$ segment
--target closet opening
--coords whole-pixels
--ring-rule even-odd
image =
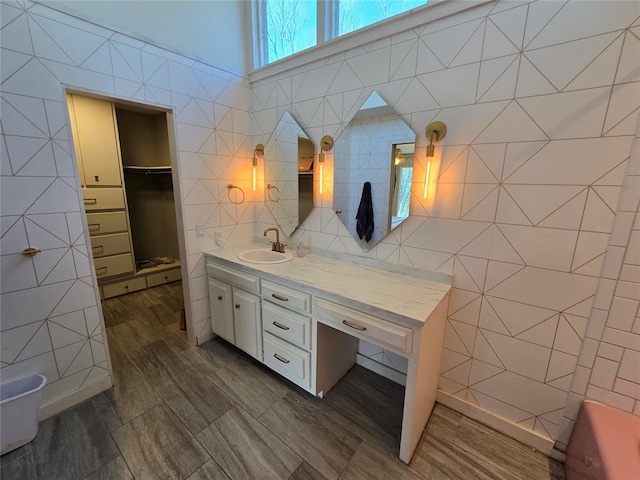
[[[178,176],[175,170],[175,150],[173,114],[165,109],[77,92],[67,91],[67,99],[71,127],[86,218],[86,230],[100,301],[119,297],[118,303],[124,311],[131,311],[127,304],[128,294],[149,290],[149,317],[154,316],[153,299],[162,297],[164,292],[171,292],[171,307],[174,311],[170,316],[182,317],[185,329],[190,312],[187,277],[181,286],[186,258],[181,214]],[[117,325],[119,319],[102,312],[107,330]],[[149,319],[144,319],[144,324],[150,327]],[[190,340],[194,332],[187,332]],[[163,284],[172,287],[163,289]]]

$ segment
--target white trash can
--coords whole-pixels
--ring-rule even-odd
[[[0,455],[4,454],[28,443],[36,437],[38,430],[38,416],[43,387],[46,385],[47,380],[45,376],[37,374],[17,379],[0,385]]]

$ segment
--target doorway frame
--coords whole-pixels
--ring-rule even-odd
[[[181,276],[188,342],[194,346],[198,344],[194,329],[191,296],[191,284],[189,275],[188,258],[186,244],[182,196],[180,180],[180,165],[178,161],[177,133],[173,106],[127,99],[110,92],[92,90],[80,86],[62,83],[61,88],[65,106],[65,110],[73,167],[85,238],[89,241],[90,237],[86,213],[83,200],[78,163],[78,156],[75,147],[70,113],[67,101],[67,94],[76,94],[84,96],[158,112],[166,115],[170,159],[177,229]],[[108,363],[111,384],[113,384],[113,371],[106,329],[93,256],[88,247],[87,252],[91,269],[91,274],[101,328],[104,335],[105,352]]]

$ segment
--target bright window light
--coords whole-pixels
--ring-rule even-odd
[[[340,36],[379,22],[417,7],[424,6],[428,0],[252,0],[254,43],[254,68],[263,66]]]
[[[346,34],[358,29],[368,26],[404,12],[416,7],[424,5],[427,0],[340,0],[338,4],[338,35]]]
[[[315,0],[266,0],[267,58],[267,64],[315,45],[317,41],[316,33],[317,29],[317,6]]]

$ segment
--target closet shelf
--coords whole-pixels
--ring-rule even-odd
[[[124,173],[141,174],[151,175],[156,174],[171,174],[171,164],[166,166],[123,166]]]

